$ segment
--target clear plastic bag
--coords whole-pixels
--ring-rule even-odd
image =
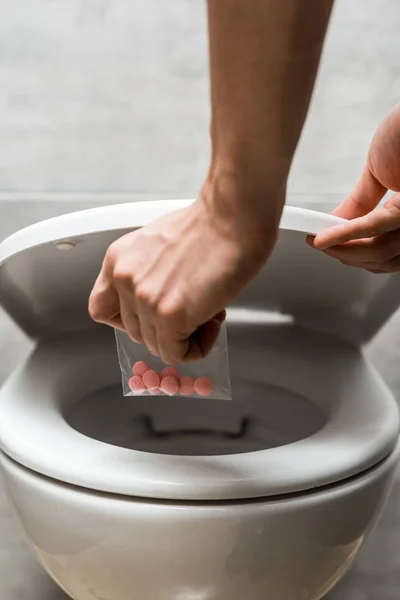
[[[171,367],[164,364],[158,357],[154,357],[144,345],[133,342],[125,332],[115,330],[119,363],[121,369],[123,392],[124,396],[182,396],[190,398],[206,398],[220,400],[232,400],[226,325],[223,323],[218,337],[209,355],[200,361],[185,363],[177,367]]]

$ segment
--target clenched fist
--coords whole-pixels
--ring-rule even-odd
[[[228,305],[259,271],[274,245],[278,222],[277,216],[262,222],[250,213],[242,214],[231,209],[222,211],[222,204],[210,201],[204,189],[198,200],[190,206],[168,215],[141,229],[123,236],[111,245],[107,252],[99,275],[89,300],[89,312],[94,320],[125,330],[135,342],[144,343],[153,354],[170,364],[199,359],[207,355],[216,339]]]

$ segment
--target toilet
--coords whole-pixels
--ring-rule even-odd
[[[388,495],[400,453],[398,408],[390,391],[362,353],[362,348],[397,309],[400,303],[399,275],[378,276],[346,266],[305,244],[305,233],[315,234],[341,220],[330,215],[286,206],[275,251],[262,272],[229,309],[227,322],[233,401],[196,398],[123,397],[114,331],[91,321],[87,311],[88,297],[108,245],[123,234],[191,202],[167,201],[108,206],[61,216],[21,230],[0,243],[0,304],[16,323],[36,344],[28,359],[13,372],[0,391],[0,459],[2,478],[9,502],[31,548],[46,571],[73,600],[319,600],[336,584],[353,560],[381,512]]]

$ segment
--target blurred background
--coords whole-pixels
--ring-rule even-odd
[[[205,0],[0,0],[0,239],[26,225],[59,214],[97,205],[151,199],[196,197],[208,164],[209,94]],[[337,0],[311,109],[290,177],[288,203],[330,212],[355,183],[363,164],[372,134],[385,113],[400,100],[400,13],[398,0]],[[346,577],[329,596],[329,600],[398,600],[400,585],[400,474],[381,521]],[[67,600],[35,562],[11,516],[0,487],[0,600]],[[394,317],[366,350],[400,401],[400,317]],[[0,384],[29,350],[30,344],[0,310]]]

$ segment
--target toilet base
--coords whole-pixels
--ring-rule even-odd
[[[0,461],[7,495],[41,563],[57,583],[75,600],[227,600],[267,600],[319,600],[336,584],[356,555],[367,533],[379,515],[389,491],[400,450],[399,442],[395,451],[385,460],[367,472],[340,484],[324,488],[318,491],[250,501],[187,503],[156,501],[93,492],[61,483],[30,471],[0,453]]]

